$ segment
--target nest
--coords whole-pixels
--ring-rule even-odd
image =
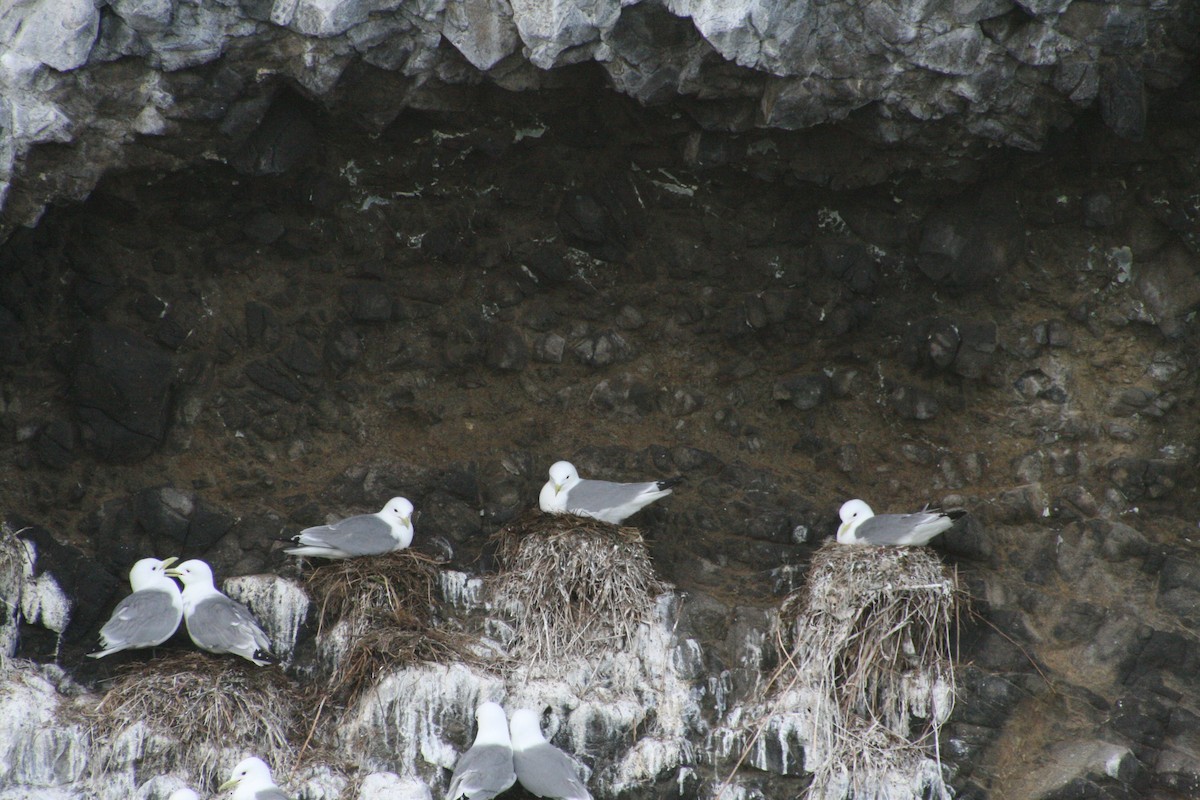
[[[382,673],[420,662],[448,663],[475,660],[468,636],[436,628],[438,569],[440,562],[410,549],[375,557],[340,560],[313,570],[307,577],[306,588],[319,610],[318,638],[335,634],[349,644],[339,655],[331,681],[318,693],[321,704],[330,699],[350,703],[376,683]]]
[[[218,772],[225,749],[256,753],[269,763],[282,764],[292,753],[291,739],[301,730],[301,698],[297,689],[279,669],[253,666],[237,658],[190,652],[119,667],[114,684],[95,707],[81,709],[92,739],[100,749],[100,757],[92,763],[101,774],[122,767],[130,752],[140,752],[137,769],[148,774],[182,770],[198,785],[211,786],[219,780]]]
[[[533,510],[494,534],[501,571],[493,583],[498,606],[512,617],[515,630],[510,652],[529,662],[549,662],[565,657],[586,657],[624,647],[632,641],[640,626],[652,620],[656,596],[665,589],[655,574],[647,548],[638,530],[568,515],[548,515]]]
[[[952,710],[955,691],[953,659],[958,606],[964,596],[956,579],[932,552],[922,548],[845,546],[830,542],[814,556],[806,587],[785,600],[780,613],[780,645],[785,661],[772,684],[778,696],[804,697],[811,713],[805,769],[815,775],[807,796],[817,798],[886,796],[894,793],[898,779],[934,797],[945,796],[937,744],[938,731]]]

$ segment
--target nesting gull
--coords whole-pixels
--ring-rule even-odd
[[[272,778],[270,769],[266,763],[257,757],[248,757],[235,766],[228,781],[218,787],[218,792],[224,792],[232,788],[235,789],[229,800],[291,800],[276,784]]]
[[[342,559],[361,556],[377,555],[404,549],[410,546],[414,533],[412,524],[413,506],[405,497],[393,497],[379,513],[356,515],[328,525],[309,527],[290,539],[299,546],[284,551],[292,555]]]
[[[543,512],[554,514],[569,514],[586,517],[613,524],[619,524],[645,506],[671,493],[671,488],[682,481],[682,477],[639,483],[618,483],[606,481],[581,479],[575,467],[568,461],[557,461],[549,470],[549,481],[542,487],[538,503]]]
[[[964,514],[960,511],[944,512],[936,510],[924,510],[909,514],[893,514],[875,515],[867,503],[859,499],[852,499],[842,505],[839,512],[842,522],[838,529],[837,540],[840,544],[850,545],[857,544],[902,546],[921,546],[952,526],[955,520]]]
[[[184,617],[188,632],[193,642],[202,649],[214,653],[230,653],[238,655],[260,666],[272,663],[269,652],[270,642],[249,610],[243,605],[229,598],[214,587],[211,568],[202,560],[195,559],[184,562],[166,573],[180,578],[184,585],[182,596]]]
[[[171,557],[164,560],[145,558],[135,563],[129,574],[132,593],[119,602],[110,618],[100,630],[101,650],[87,655],[93,658],[100,658],[122,650],[157,646],[171,637],[177,629],[183,614],[183,603],[178,585],[166,573],[166,569],[178,559]]]
[[[529,709],[520,709],[513,713],[510,725],[514,764],[517,779],[526,790],[539,797],[557,800],[592,800],[591,794],[578,776],[577,767],[572,758],[548,742],[541,732],[537,712]]]
[[[503,708],[494,702],[485,702],[476,709],[477,733],[473,745],[458,760],[444,800],[488,800],[510,788],[516,780],[507,722]]]

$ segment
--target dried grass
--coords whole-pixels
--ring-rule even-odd
[[[279,669],[258,667],[234,658],[191,652],[120,666],[114,684],[95,707],[80,709],[99,754],[92,762],[94,772],[99,775],[122,766],[129,753],[127,735],[143,742],[137,770],[149,774],[172,771],[185,771],[196,786],[211,786],[220,780],[218,772],[224,749],[255,753],[269,763],[280,764],[291,753],[293,737],[303,729],[301,697],[297,688]]]
[[[829,542],[813,558],[806,586],[786,599],[781,607],[779,645],[784,661],[767,691],[776,704],[802,699],[809,716],[804,768],[814,776],[805,796],[822,800],[903,796],[907,787],[916,787],[918,796],[947,797],[942,775],[937,733],[952,711],[955,692],[954,660],[957,613],[965,597],[954,574],[947,570],[935,554],[923,548],[851,547]]]
[[[342,654],[327,685],[314,690],[323,708],[324,702],[351,703],[389,671],[420,662],[446,663],[477,660],[471,647],[473,640],[465,634],[446,631],[437,627],[438,601],[435,596],[438,585],[438,570],[441,562],[421,553],[406,550],[381,556],[338,561],[315,568],[307,577],[306,588],[319,611],[318,639],[334,633],[350,642]]]
[[[492,583],[497,606],[513,619],[515,634],[510,649],[514,656],[530,663],[547,663],[566,657],[587,657],[625,647],[632,641],[640,626],[652,620],[655,598],[665,589],[655,574],[645,542],[636,528],[617,526],[569,515],[549,515],[531,510],[494,534],[501,570]]]

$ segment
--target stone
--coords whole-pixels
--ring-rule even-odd
[[[900,416],[909,419],[921,421],[930,420],[937,416],[940,409],[937,399],[930,393],[915,387],[902,385],[893,390],[889,396],[891,406]]]
[[[1200,269],[1197,265],[1195,257],[1182,247],[1172,245],[1160,257],[1141,265],[1134,283],[1163,335],[1173,340],[1183,335],[1200,304]]]
[[[1100,740],[1089,740],[1058,745],[1046,754],[1047,764],[1026,776],[1021,791],[1023,796],[1045,800],[1096,796],[1091,789],[1077,796],[1072,788],[1075,784],[1109,780],[1129,785],[1140,771],[1136,757],[1128,747]]]
[[[911,369],[920,369],[930,371],[945,369],[955,362],[961,341],[958,327],[950,320],[940,317],[928,317],[909,324],[906,328],[901,342],[900,359]]]
[[[1071,341],[1070,331],[1065,322],[1056,319],[1040,322],[1034,326],[1033,338],[1039,345],[1060,348],[1070,347]]]
[[[341,304],[352,321],[373,323],[390,321],[393,317],[393,303],[388,293],[381,284],[369,281],[352,281],[341,289]]]
[[[84,332],[75,351],[70,386],[70,395],[84,445],[100,459],[116,463],[129,463],[141,460],[158,448],[166,434],[174,369],[170,357],[154,344],[129,331],[104,325],[90,325]]]
[[[814,409],[824,402],[831,394],[831,383],[829,378],[823,374],[816,374],[778,380],[774,385],[772,395],[775,400],[790,402],[797,410],[806,411]]]
[[[589,366],[599,367],[629,361],[635,354],[634,348],[623,336],[615,332],[605,332],[585,337],[571,348],[579,361]]]
[[[532,351],[533,358],[537,361],[547,363],[561,363],[566,345],[565,337],[553,332],[539,335],[534,340]]]
[[[1009,271],[1024,251],[1024,233],[1011,190],[1001,186],[990,186],[969,197],[961,197],[935,208],[926,218],[918,251],[917,265],[923,273],[936,283],[959,287],[984,285]]]
[[[35,0],[27,3],[9,5],[0,14],[0,37],[12,52],[41,63],[60,72],[67,72],[85,64],[99,32],[100,11],[91,0]]]
[[[1112,199],[1106,192],[1096,192],[1088,195],[1084,198],[1084,224],[1090,228],[1110,228],[1116,225],[1119,220],[1118,211]]]
[[[512,325],[495,325],[491,332],[485,353],[485,364],[494,369],[508,371],[520,371],[527,365],[530,357],[529,348],[521,332]]]
[[[76,439],[75,428],[70,422],[63,420],[54,420],[39,428],[31,443],[33,453],[40,463],[51,469],[61,470],[73,463],[76,457]]]

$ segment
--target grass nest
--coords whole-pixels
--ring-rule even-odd
[[[437,597],[441,561],[408,549],[376,557],[347,559],[317,567],[308,574],[305,586],[319,611],[317,640],[333,634],[347,641],[328,684],[315,690],[322,707],[329,699],[342,703],[351,703],[388,671],[420,662],[446,663],[478,660],[468,635],[438,628],[439,601]]]
[[[96,706],[82,708],[83,721],[88,724],[92,741],[99,747],[100,755],[92,764],[100,774],[120,767],[131,745],[130,734],[140,741],[138,771],[148,774],[182,770],[199,786],[214,786],[220,779],[218,772],[225,749],[256,753],[269,763],[285,763],[291,756],[294,737],[303,730],[301,692],[278,668],[254,666],[238,658],[190,652],[120,666],[110,689]]]
[[[569,515],[552,515],[530,510],[493,535],[501,570],[492,583],[497,603],[514,621],[513,656],[532,662],[550,662],[566,656],[587,657],[627,646],[640,626],[652,620],[656,596],[665,588],[656,575],[644,540],[637,528],[618,526]]]
[[[958,616],[966,597],[954,573],[945,567],[935,553],[924,548],[845,546],[829,541],[813,558],[805,587],[788,597],[781,606],[779,645],[783,661],[768,690],[777,700],[802,698],[810,713],[804,768],[815,775],[806,795],[813,798],[872,797],[895,794],[897,780],[917,788],[919,796],[947,796],[941,775],[938,732],[953,708],[955,689],[954,663]]]

